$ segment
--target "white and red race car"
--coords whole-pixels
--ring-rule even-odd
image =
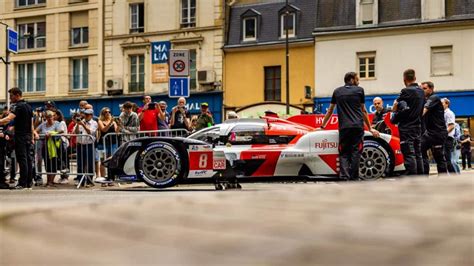
[[[257,182],[264,177],[320,176],[335,177],[339,172],[337,116],[333,116],[325,130],[314,131],[322,121],[323,115],[302,115],[293,117],[287,120],[270,117],[259,119],[246,119],[230,120],[218,125],[201,130],[185,138],[152,137],[136,139],[122,145],[107,164],[111,177],[129,181],[143,181],[153,187],[160,188],[169,187],[186,180],[215,177],[229,170],[238,178],[248,178]],[[366,179],[373,179],[389,176],[404,169],[397,128],[385,118],[385,129],[392,134],[381,134],[380,138],[375,138],[367,131],[364,138],[364,146],[360,163],[360,177]]]

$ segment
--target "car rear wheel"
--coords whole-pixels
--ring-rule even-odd
[[[136,161],[136,171],[146,184],[155,188],[165,188],[174,186],[183,175],[182,166],[182,162],[180,154],[174,146],[165,142],[153,142],[140,151]]]
[[[385,177],[390,170],[391,164],[390,155],[386,148],[380,143],[376,141],[372,140],[364,140],[364,147],[361,155],[359,167],[359,177],[365,180],[371,180],[380,178]]]

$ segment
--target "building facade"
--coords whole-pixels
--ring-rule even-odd
[[[103,94],[103,79],[102,46],[103,42],[102,27],[103,6],[101,0],[2,0],[0,4],[0,19],[18,32],[19,53],[11,55],[10,76],[10,86],[19,86],[24,92],[24,96],[28,101],[39,104],[46,100],[61,101],[65,99],[79,99],[85,96],[96,97]],[[5,34],[0,34],[0,56],[5,57]],[[5,64],[0,65],[0,76],[5,78]],[[0,91],[6,92],[5,82],[0,82]],[[5,93],[0,93],[0,101],[5,102]]]
[[[382,96],[386,105],[391,105],[403,86],[402,72],[410,67],[416,70],[418,82],[433,81],[438,94],[451,100],[453,110],[463,125],[474,127],[474,109],[470,107],[474,101],[474,2],[457,0],[399,0],[395,1],[381,0],[360,1],[356,0],[317,0],[318,11],[314,33],[316,55],[315,68],[316,83],[315,110],[324,113],[329,104],[333,89],[343,84],[343,77],[346,72],[353,71],[359,73],[361,86],[365,89],[367,101],[366,105],[373,111],[372,100],[375,96]]]
[[[221,122],[222,108],[222,79],[223,69],[222,54],[224,21],[224,6],[223,1],[215,0],[204,1],[190,0],[133,0],[125,1],[105,0],[104,27],[104,82],[105,92],[109,94],[117,94],[121,97],[126,97],[138,102],[144,94],[153,96],[154,100],[167,100],[170,107],[176,104],[176,99],[168,99],[169,80],[167,64],[155,64],[156,59],[154,43],[169,43],[171,49],[186,49],[190,51],[190,82],[191,94],[188,100],[188,107],[192,113],[197,113],[201,102],[208,102],[216,120]]]
[[[286,29],[288,29],[289,43],[289,80],[290,88],[289,101],[291,106],[290,114],[298,114],[306,108],[312,109],[312,99],[314,91],[314,40],[312,33],[314,26],[315,10],[315,2],[308,0],[292,0],[287,8],[284,1],[230,1],[227,6],[228,18],[226,34],[226,43],[224,47],[225,58],[224,77],[224,103],[226,111],[236,111],[242,117],[257,117],[263,115],[265,110],[271,110],[281,115],[286,115]]]

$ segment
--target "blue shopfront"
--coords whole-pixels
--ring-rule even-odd
[[[88,101],[88,103],[92,104],[94,108],[94,113],[97,117],[100,111],[103,107],[107,107],[111,109],[113,116],[120,116],[120,105],[127,101],[133,102],[140,106],[144,105],[142,104],[143,95],[124,95],[122,96],[103,96],[99,98],[84,98],[59,101],[58,99],[54,101],[56,105],[64,114],[66,118],[70,118],[71,114],[78,111],[78,107],[79,101],[83,99]],[[191,114],[192,115],[197,115],[200,111],[200,104],[206,101],[209,105],[209,109],[212,113],[216,124],[222,122],[222,116],[223,96],[222,91],[212,91],[210,92],[205,92],[191,93],[190,97],[187,98],[187,107]],[[169,98],[167,94],[151,94],[153,102],[166,101],[168,105],[168,112],[171,112],[172,107],[176,105],[177,99],[175,98]],[[29,100],[28,102],[35,108],[44,106],[44,101],[35,101]]]
[[[471,133],[474,129],[474,91],[455,91],[451,92],[436,92],[442,98],[446,97],[450,100],[451,104],[451,109],[456,115],[459,124],[463,124],[464,127],[471,127]],[[369,112],[376,112],[372,102],[374,98],[378,96],[382,98],[385,106],[390,107],[392,106],[394,101],[398,96],[398,94],[388,94],[384,95],[366,95],[366,106]],[[326,112],[331,100],[331,97],[323,97],[319,98],[314,98],[314,107],[315,113],[324,113]]]

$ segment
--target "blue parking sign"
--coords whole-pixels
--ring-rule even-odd
[[[171,48],[171,42],[169,41],[165,41],[161,42],[153,42],[151,43],[152,57],[152,64],[158,64],[167,63],[169,58],[169,52]]]
[[[8,28],[8,51],[12,52],[13,53],[18,53],[18,33],[12,29],[10,28]]]
[[[168,96],[171,98],[185,97],[189,97],[190,93],[190,90],[189,85],[190,85],[188,77],[170,77],[169,84],[169,91]]]

